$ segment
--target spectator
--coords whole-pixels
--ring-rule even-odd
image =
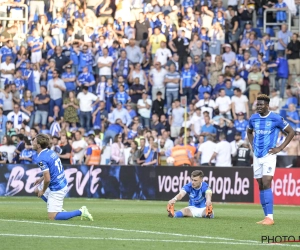
[[[38,127],[40,123],[42,124],[42,128],[43,130],[46,129],[47,119],[50,106],[50,95],[47,94],[47,89],[45,86],[41,86],[41,93],[36,96],[34,100],[34,102],[36,106],[36,110],[34,122],[35,127]]]
[[[88,140],[88,146],[85,155],[85,164],[88,166],[99,165],[101,161],[101,150],[96,143],[93,137],[89,137]]]
[[[248,98],[244,95],[242,93],[240,89],[236,88],[235,90],[234,88],[234,95],[231,99],[232,103],[232,110],[233,116],[236,121],[237,117],[236,113],[244,113],[245,116],[246,114],[246,118],[249,119],[250,117],[249,113]]]
[[[64,121],[69,123],[72,127],[76,128],[76,125],[79,121],[78,115],[79,103],[78,99],[76,97],[74,92],[72,91],[71,90],[68,94],[68,97],[65,98],[63,102],[64,116]]]
[[[179,136],[180,130],[182,126],[184,119],[184,109],[180,106],[180,102],[178,99],[174,101],[174,108],[172,109],[171,120],[171,124],[170,122],[171,128],[171,136],[172,138],[176,138]]]
[[[147,93],[143,93],[142,95],[142,99],[139,99],[137,105],[138,112],[141,116],[142,123],[143,127],[150,128],[150,122],[151,110],[152,102],[148,97]]]
[[[209,114],[210,118],[212,118],[213,112],[216,106],[215,101],[210,98],[210,94],[209,92],[205,92],[204,95],[204,99],[198,101],[195,106],[201,108],[202,116],[205,111],[207,111]]]
[[[294,33],[292,37],[292,40],[288,43],[287,48],[288,64],[290,74],[293,72],[299,76],[300,74],[300,42],[298,39],[298,34]]]
[[[216,148],[216,143],[213,142],[213,136],[209,135],[208,135],[205,142],[201,144],[198,150],[198,158],[202,160],[200,160],[200,165],[204,166],[208,166],[211,158]],[[211,165],[215,166],[215,160],[214,158],[211,162]]]
[[[280,99],[278,96],[277,91],[278,91],[277,89],[273,89],[271,92],[271,96],[269,106],[269,110],[273,111],[274,113],[278,113],[279,115]]]
[[[216,159],[216,161],[215,166],[220,167],[230,167],[232,166],[231,161],[231,147],[229,142],[225,140],[227,139],[226,138],[225,134],[221,134],[220,137],[220,142],[218,142],[215,149],[213,154],[210,159],[209,164],[210,165],[212,164],[212,160],[215,159]]]
[[[58,71],[59,72],[63,72],[63,70],[66,66],[71,65],[72,65],[72,60],[71,60],[66,56],[62,54],[62,47],[58,46],[55,47],[55,52],[51,58],[52,59],[54,59],[56,67]]]
[[[252,67],[252,71],[249,75],[248,77],[249,91],[249,97],[250,105],[252,105],[256,99],[258,94],[261,90],[261,86],[263,82],[263,78],[261,73],[258,68],[257,65],[253,65]]]
[[[149,146],[147,153],[146,151],[145,154],[145,162],[140,165],[142,166],[155,166],[159,165],[159,159],[158,148],[158,144],[155,142]]]
[[[161,92],[164,97],[165,93],[164,79],[167,72],[164,68],[161,67],[161,63],[160,62],[156,62],[155,64],[155,68],[153,68],[150,72],[150,74],[149,81],[152,86],[152,100],[155,100],[156,98],[157,92]]]
[[[231,119],[231,100],[229,96],[225,95],[225,91],[224,89],[220,89],[219,92],[219,97],[217,97],[216,102],[216,106],[219,110],[221,115],[225,116],[225,118],[230,119]]]
[[[234,125],[236,129],[236,130],[240,132],[242,136],[243,141],[244,140],[246,136],[246,132],[248,125],[248,121],[244,119],[244,113],[241,112],[237,114],[237,118],[239,119],[235,120]]]
[[[111,164],[116,164],[123,165],[125,164],[124,147],[123,142],[122,144],[122,139],[123,139],[121,134],[117,134],[114,138],[114,141],[111,147]]]
[[[163,98],[162,100],[162,93],[159,91],[156,96],[157,98],[153,101],[152,108],[152,112],[153,114],[157,114],[159,117],[164,114],[164,105],[165,103]]]
[[[3,136],[6,134],[6,128],[7,118],[3,113],[3,109],[4,108],[0,107],[0,140],[2,141]]]
[[[288,108],[288,112],[287,113],[286,118],[288,121],[291,127],[295,130],[300,126],[298,125],[300,122],[299,115],[294,104],[289,104]]]
[[[66,135],[62,134],[60,138],[60,143],[61,153],[59,155],[60,161],[61,159],[62,164],[70,164],[71,155],[72,149],[70,144],[69,143],[68,139]]]
[[[208,135],[215,136],[217,132],[215,127],[211,124],[210,117],[208,116],[204,116],[204,120],[205,124],[202,126],[201,131],[201,136],[204,136],[206,141],[206,138]]]
[[[187,102],[189,103],[192,101],[193,97],[193,90],[200,79],[199,78],[199,77],[195,71],[189,68],[189,65],[186,63],[185,62],[184,69],[181,74],[180,89],[180,94],[186,96],[187,96]]]
[[[22,122],[25,120],[29,123],[30,117],[23,112],[20,111],[20,105],[18,104],[14,104],[13,111],[9,112],[7,116],[7,120],[12,121],[13,123],[13,127],[16,129],[20,129],[21,127]]]
[[[289,31],[288,31],[286,23],[281,25],[281,29],[278,33],[278,37],[277,52],[281,52],[279,53],[283,56],[285,53],[285,51],[287,48],[288,43],[289,39],[292,35],[293,34]]]
[[[80,131],[76,131],[75,134],[74,140],[72,144],[72,164],[83,164],[84,158],[84,154],[87,147],[88,146],[85,140],[82,139],[82,134]]]
[[[50,97],[50,110],[49,115],[52,116],[53,114],[53,110],[54,106],[58,106],[60,110],[60,117],[63,113],[63,108],[62,110],[63,101],[62,96],[63,98],[63,92],[66,91],[66,87],[64,82],[60,77],[59,79],[59,74],[57,70],[54,70],[53,73],[53,79],[51,79],[48,83],[47,87]]]
[[[80,112],[79,116],[80,122],[81,127],[86,129],[88,131],[90,130],[92,119],[92,113],[93,106],[95,106],[99,101],[99,100],[95,94],[88,92],[88,88],[87,86],[83,86],[82,88],[82,92],[79,93],[77,97],[77,98],[79,101],[79,108]]]
[[[107,79],[111,78],[112,74],[112,72],[111,68],[114,61],[112,57],[108,55],[108,49],[106,48],[105,47],[102,51],[103,54],[104,55],[99,57],[97,62],[99,69],[99,76],[103,76]]]
[[[14,78],[15,69],[15,65],[12,60],[12,56],[8,55],[9,56],[6,56],[5,62],[2,62],[1,65],[1,85],[1,89],[4,89],[4,85],[8,84],[13,82]]]
[[[66,92],[75,91],[76,87],[75,83],[76,79],[76,75],[72,72],[72,67],[71,65],[67,65],[65,68],[65,72],[63,74],[62,72],[61,78],[64,82],[66,87]]]
[[[148,90],[148,80],[146,75],[144,71],[144,70],[141,69],[141,65],[140,63],[136,63],[134,66],[134,69],[131,70],[129,76],[129,82],[133,82],[133,84],[136,80],[137,77],[139,80],[139,84],[143,85],[147,92]]]
[[[7,159],[8,163],[13,163],[13,159],[15,150],[16,150],[16,146],[15,146],[13,141],[11,137],[7,135],[6,135],[3,137],[2,144],[0,147],[0,152],[2,153],[2,157],[3,157],[3,153],[7,153]]]

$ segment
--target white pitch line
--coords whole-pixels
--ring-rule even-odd
[[[14,234],[1,234],[0,232],[0,238],[1,236],[10,237],[26,237],[33,238],[31,237],[39,238],[43,238],[64,239],[70,239],[91,240],[97,240],[118,241],[127,241],[148,242],[158,242],[179,243],[183,243],[204,244],[220,244],[225,245],[223,244],[230,245],[242,245],[261,246],[277,246],[296,247],[300,247],[299,245],[282,244],[278,244],[274,245],[272,244],[252,243],[232,242],[212,242],[206,241],[176,240],[169,240],[147,239],[126,238],[100,237],[83,237],[65,236],[43,235],[36,235]]]
[[[10,222],[23,223],[33,224],[52,225],[56,226],[75,227],[85,228],[96,229],[105,230],[116,231],[131,232],[145,234],[166,235],[170,236],[187,237],[205,239],[221,240],[228,241],[242,242],[251,243],[260,243],[259,241],[247,240],[241,240],[228,238],[218,237],[207,236],[191,235],[182,234],[152,231],[138,230],[129,229],[113,228],[94,226],[83,225],[67,224],[58,223],[46,222],[29,221],[23,220],[18,220],[0,219],[0,221]]]

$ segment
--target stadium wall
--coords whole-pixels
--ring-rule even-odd
[[[192,167],[152,167],[130,166],[116,166],[112,165],[94,166],[90,167],[83,165],[65,165],[65,172],[69,185],[69,190],[68,197],[81,197],[98,198],[121,199],[162,200],[170,200],[181,188],[181,187],[190,181],[190,174],[196,168]],[[229,168],[203,167],[199,167],[205,174],[205,179],[211,187],[214,193],[213,198],[213,202],[236,202],[259,203],[257,185],[253,177],[253,173],[252,168],[233,167]],[[33,196],[35,187],[32,185],[42,174],[39,168],[36,165],[9,164],[0,166],[0,196]],[[300,205],[299,197],[300,195],[300,169],[277,169],[275,175],[273,188],[275,196],[275,204],[279,204]]]

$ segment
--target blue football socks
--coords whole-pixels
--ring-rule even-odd
[[[174,215],[174,218],[183,218],[184,217],[182,212],[180,211],[176,211]]]
[[[79,210],[75,210],[73,211],[65,212],[61,212],[57,213],[56,218],[55,216],[55,220],[67,220],[77,216],[80,216],[81,215],[81,211]]]
[[[260,190],[260,201],[264,212],[265,216],[267,216],[267,212],[265,200],[264,193],[265,190]]]
[[[273,194],[271,188],[270,188],[266,190],[264,190],[264,193],[265,203],[267,214],[267,216],[271,218],[272,220],[273,218]]]

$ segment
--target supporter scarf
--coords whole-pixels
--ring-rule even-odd
[[[129,68],[129,63],[128,59],[125,59],[124,62],[123,77],[127,78],[126,77],[128,76]],[[118,58],[118,62],[117,60],[115,71],[117,72],[119,70],[121,61],[122,61],[121,57],[119,60]]]

